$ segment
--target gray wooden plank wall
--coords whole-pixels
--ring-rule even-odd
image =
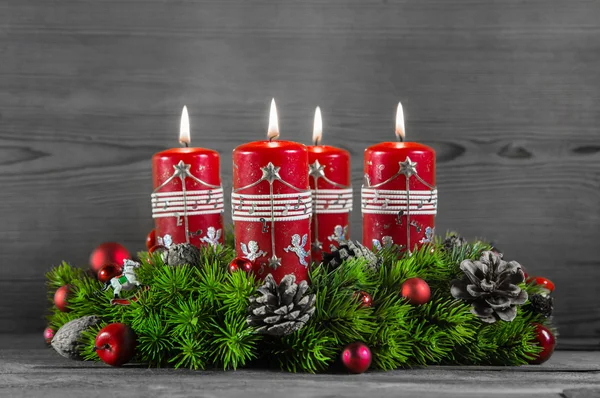
[[[393,138],[393,117],[397,100],[404,101],[408,137],[437,149],[440,202],[437,231],[453,228],[470,238],[480,236],[493,239],[509,258],[519,260],[531,274],[546,275],[557,284],[556,318],[564,341],[587,347],[600,347],[600,265],[597,248],[600,232],[600,2],[581,0],[492,1],[488,0],[367,1],[119,0],[2,0],[0,8],[0,332],[36,332],[42,330],[45,305],[43,272],[63,259],[84,266],[91,249],[102,241],[117,240],[136,252],[143,248],[145,235],[150,229],[151,154],[177,144],[178,120],[183,103],[190,109],[193,144],[220,150],[225,190],[231,189],[231,150],[240,143],[265,138],[270,97],[277,98],[282,138],[309,143],[315,105],[323,109],[325,142],[346,148],[352,153],[353,181],[357,195],[361,181],[361,156],[365,146]],[[352,215],[353,238],[360,238],[360,210]]]

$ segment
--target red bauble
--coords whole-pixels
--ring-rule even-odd
[[[102,361],[112,366],[120,366],[128,362],[133,356],[135,352],[136,338],[134,331],[127,325],[120,323],[113,323],[108,325],[99,331],[96,337],[94,349]]]
[[[548,360],[552,355],[554,351],[556,343],[556,339],[550,330],[544,326],[538,323],[535,323],[536,333],[536,341],[538,345],[542,347],[542,350],[537,356],[534,360],[530,361],[531,364],[540,364]]]
[[[548,279],[547,278],[538,276],[539,277],[531,277],[527,278],[527,282],[532,283],[532,282],[541,287],[549,291],[549,292],[553,292],[555,288],[555,286],[553,282]]]
[[[46,344],[50,344],[54,336],[55,332],[52,328],[48,327],[44,330],[43,334]]]
[[[361,304],[362,307],[371,307],[372,305],[372,297],[371,295],[364,291],[359,291],[361,292],[355,293],[355,297],[357,295]]]
[[[68,297],[70,290],[70,285],[64,285],[57,289],[54,295],[54,303],[57,308],[62,312],[68,312],[71,310],[67,307],[68,303]]]
[[[155,229],[152,229],[148,234],[146,240],[146,246],[149,251],[153,246],[157,245],[156,244],[156,233]]]
[[[246,272],[248,272],[252,271],[253,267],[252,261],[246,258],[240,257],[236,257],[230,263],[228,268],[230,272],[234,272],[241,269],[242,270]]]
[[[110,264],[103,267],[98,271],[97,278],[101,283],[107,283],[113,278],[122,274],[122,267],[112,264]]]
[[[125,247],[118,243],[114,242],[106,242],[98,246],[92,253],[89,260],[91,269],[97,274],[98,272],[103,266],[111,264],[122,267],[124,259],[131,259],[131,255]]]
[[[422,278],[408,278],[403,284],[401,290],[401,296],[408,300],[410,304],[415,305],[421,305],[427,303],[430,299],[431,293],[429,285]]]
[[[369,368],[372,358],[371,352],[368,346],[361,342],[356,342],[346,346],[341,355],[342,364],[349,372],[356,373],[363,373]]]

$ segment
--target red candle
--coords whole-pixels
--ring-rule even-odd
[[[152,211],[155,225],[157,243],[168,247],[172,244],[190,243],[196,246],[208,245],[215,246],[224,242],[223,225],[223,191],[221,186],[219,156],[217,152],[209,149],[189,147],[189,120],[186,107],[184,107],[181,120],[180,141],[187,147],[169,149],[155,154],[152,159],[153,175]]]
[[[311,195],[308,183],[308,159],[306,146],[294,142],[273,140],[279,136],[275,104],[273,100],[271,107],[268,140],[253,142],[239,146],[233,150],[233,178],[232,211],[237,256],[247,258],[253,262],[253,270],[260,279],[271,273],[278,283],[286,274],[295,274],[297,281],[307,280],[310,261],[310,217],[312,212]]]
[[[309,180],[313,202],[313,212],[311,233],[312,239],[312,260],[318,262],[322,261],[322,251],[329,252],[334,248],[338,248],[341,241],[349,240],[349,214],[352,209],[352,190],[350,176],[350,154],[345,150],[332,146],[320,145],[322,133],[322,122],[320,108],[316,108],[313,135],[314,146],[308,146]]]
[[[400,142],[386,142],[374,145],[365,150],[364,161],[365,182],[362,189],[363,245],[378,248],[395,243],[410,253],[422,245],[433,241],[435,229],[435,215],[437,211],[437,190],[435,186],[435,153],[432,148],[418,143],[404,142],[404,121],[401,104],[399,103],[396,121],[396,134]]]

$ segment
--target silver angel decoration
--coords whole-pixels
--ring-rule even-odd
[[[252,241],[249,241],[247,246],[244,242],[240,243],[240,246],[245,258],[246,258],[251,261],[253,261],[260,257],[264,257],[267,253],[259,249],[259,245],[256,241],[250,240]]]
[[[222,231],[223,230],[219,229],[218,230],[211,226],[212,227],[208,227],[207,232],[207,236],[201,238],[200,241],[203,242],[207,243],[213,247],[214,249],[218,244],[219,246],[219,240],[221,236]]]
[[[159,245],[166,246],[164,247],[169,248],[171,247],[173,243],[171,235],[167,234],[166,234],[162,237],[157,237],[157,241]]]
[[[424,237],[418,242],[423,244],[425,243],[429,243],[432,242],[434,238],[435,228],[429,227],[428,225],[425,230],[425,237]]]
[[[301,239],[300,234],[293,234],[291,241],[292,244],[283,249],[287,252],[292,252],[296,254],[300,260],[300,264],[305,265],[303,266],[308,266],[307,259],[310,253],[306,250],[304,248],[307,242],[308,238],[308,234],[304,234]]]
[[[341,225],[336,225],[334,228],[333,234],[329,236],[328,235],[328,240],[332,242],[337,242],[338,244],[343,242],[347,240],[346,236],[348,235],[348,227],[347,225],[342,227]]]
[[[373,239],[372,242],[374,248],[378,250],[380,250],[385,247],[386,248],[391,247],[393,244],[393,240],[391,236],[383,236],[381,240],[381,242],[377,239]]]

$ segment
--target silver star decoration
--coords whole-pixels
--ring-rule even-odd
[[[400,173],[405,175],[406,177],[410,177],[413,175],[417,174],[416,168],[417,162],[412,162],[410,158],[408,156],[404,162],[399,162],[400,168]]]
[[[261,179],[269,182],[269,184],[272,184],[275,180],[279,180],[281,178],[279,174],[280,167],[277,167],[272,164],[272,162],[269,162],[266,167],[261,167],[263,174]]]
[[[316,161],[314,163],[309,165],[309,175],[313,177],[314,178],[324,177],[324,170],[325,166],[321,165],[318,160],[314,160]]]
[[[173,166],[173,167],[175,171],[175,176],[180,178],[189,175],[190,165],[186,164],[182,161],[181,160],[178,164]]]
[[[270,267],[275,270],[280,266],[281,266],[281,258],[278,258],[274,253],[273,255],[269,260],[269,267]]]

